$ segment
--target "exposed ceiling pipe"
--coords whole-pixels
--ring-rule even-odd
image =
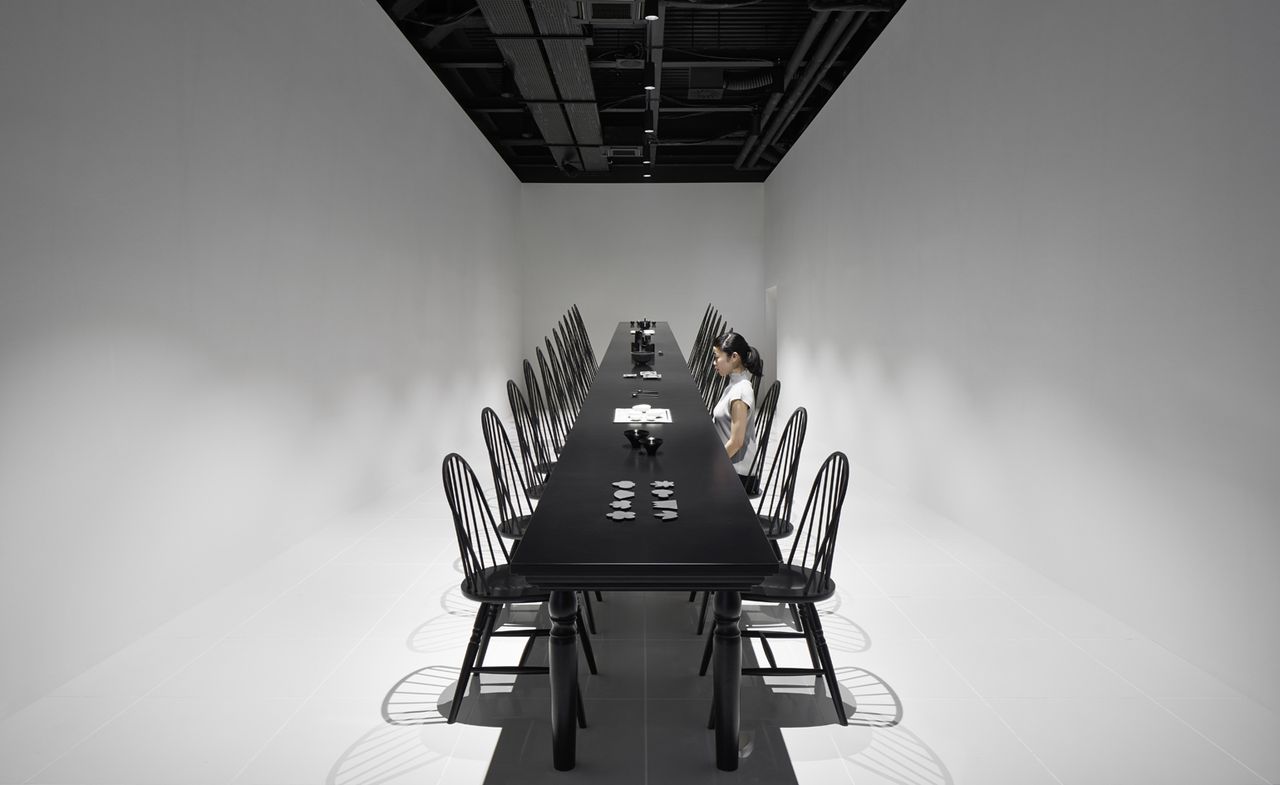
[[[666,0],[664,7],[673,7],[697,10],[731,10],[747,6],[758,4],[762,0],[741,0],[737,2],[698,2],[695,0]]]
[[[780,132],[783,125],[782,120],[791,115],[793,108],[797,106],[800,96],[811,82],[822,75],[819,71],[823,63],[849,25],[855,15],[853,12],[841,12],[836,17],[832,24],[827,30],[813,56],[808,62],[801,76],[789,86],[786,98],[762,134],[757,144],[746,160],[746,166],[755,166],[759,159],[761,151],[771,144]]]
[[[857,2],[850,0],[809,0],[808,6],[813,11],[855,11],[878,12],[893,12],[895,5],[891,2]]]
[[[788,61],[780,87],[780,92],[772,93],[762,110],[758,126],[761,129],[768,122],[780,101],[783,93],[791,83],[800,64],[806,56],[809,49],[829,17],[829,13],[823,11],[816,13]],[[741,169],[747,156],[759,138],[758,127],[747,138],[734,164],[736,169]]]
[[[778,137],[791,123],[817,87],[822,78],[833,66],[868,17],[870,12],[863,11],[855,14],[855,19],[849,24],[836,45],[826,57],[813,77],[808,83],[802,86],[799,98],[791,109],[780,113],[780,121],[773,137],[757,148],[757,154],[777,141]]]

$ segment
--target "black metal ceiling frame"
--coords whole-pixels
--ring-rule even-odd
[[[809,102],[819,85],[834,89],[826,74],[847,64],[841,58],[871,13],[894,12],[901,1],[851,2],[808,0],[813,15],[793,53],[782,62],[756,57],[667,60],[666,55],[667,10],[674,8],[707,11],[733,10],[756,4],[761,0],[659,0],[659,18],[646,22],[640,16],[640,0],[553,0],[476,0],[477,6],[438,23],[416,22],[432,29],[427,35],[412,41],[434,70],[456,74],[459,86],[472,96],[478,95],[460,74],[509,69],[519,95],[506,99],[473,99],[463,104],[518,175],[544,179],[536,170],[559,171],[560,177],[585,174],[587,179],[613,179],[609,175],[654,171],[662,154],[687,172],[673,179],[702,179],[718,167],[732,171],[709,179],[763,179],[788,148],[787,131],[801,113],[817,111]],[[638,64],[623,65],[624,59],[592,61],[587,50],[595,37],[583,28],[584,20],[607,28],[643,28],[644,63],[652,70],[651,89],[640,95],[598,101],[591,71],[598,69],[635,69]],[[663,93],[664,75],[673,70],[702,68],[746,70],[772,68],[775,88],[766,99],[735,104],[687,104]],[[604,116],[642,113],[644,135],[637,140],[646,166],[640,170],[633,159],[611,163],[609,156],[627,148],[606,140]],[[685,134],[664,134],[663,123],[704,115],[754,114],[749,126],[710,136],[688,133],[699,126],[683,126]],[[484,28],[503,59],[459,49],[433,50],[453,32]],[[534,121],[540,140],[525,130],[517,139],[501,130],[515,128],[508,119],[500,126],[489,118],[526,113]],[[687,148],[738,148],[731,165],[719,153],[696,160],[675,153]],[[397,22],[416,11],[425,0],[382,1]],[[628,5],[631,14],[593,18],[593,4]],[[545,164],[535,163],[519,149],[544,148],[548,154]],[[729,127],[717,121],[710,129]],[[642,98],[640,106],[625,104]],[[610,123],[614,136],[620,127]],[[677,77],[676,90],[685,83]]]

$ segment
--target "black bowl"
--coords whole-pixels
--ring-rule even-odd
[[[645,439],[649,437],[649,431],[642,429],[629,429],[624,431],[624,435],[630,443],[633,448],[642,446]]]
[[[655,455],[663,442],[662,438],[654,436],[649,436],[641,441],[641,445],[650,456]]]

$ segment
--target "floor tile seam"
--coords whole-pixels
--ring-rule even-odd
[[[926,636],[926,641],[937,654],[978,697],[985,707],[993,713],[1001,723],[1040,765],[1058,782],[1063,782],[1047,763],[1011,725],[1003,715],[991,703],[987,696],[981,693],[971,681],[962,673],[949,656],[939,648],[935,639]],[[1008,592],[993,583],[965,560],[950,554],[958,564],[976,576],[979,580],[991,586],[1002,596],[1057,634],[1062,635],[1061,631],[1030,610]],[[909,623],[919,631],[923,633],[893,598],[889,596],[889,600],[907,618]],[[904,524],[917,535],[926,536],[908,522]],[[879,585],[864,569],[863,574],[875,585]],[[940,546],[934,545],[945,552],[951,553]],[[1017,561],[1018,565],[1025,567],[1021,562]]]
[[[215,640],[207,647],[141,695],[136,697],[120,710],[99,724],[76,742],[65,749],[23,782],[32,783],[41,775],[98,734],[105,728],[117,720],[143,701],[149,698],[158,690],[206,656],[230,637],[232,632],[239,629],[273,605],[285,594],[292,590],[368,537],[370,533],[385,524],[387,519],[382,522],[338,552],[288,588],[280,592],[270,601]]]
[[[30,783],[50,768],[98,734],[109,725],[117,720],[143,701],[149,698],[168,683],[207,656],[215,649],[231,638],[233,633],[276,603],[283,596],[356,544],[357,540],[298,581],[292,586],[279,592],[277,596],[249,616],[215,639],[206,647],[169,675],[140,695],[119,711],[104,721],[57,756],[24,782]]]
[[[1271,785],[1273,781],[1269,779],[1233,754],[1199,728],[1184,718],[1157,699],[1145,696],[1176,721],[1192,731],[1241,767],[1257,778],[1261,785]]]
[[[1001,723],[1023,747],[1059,785],[1066,785],[1060,777],[1034,749],[1014,730],[1000,713],[991,704],[987,697],[981,693],[971,681],[937,645],[932,639],[925,637],[925,641],[934,652],[973,693],[985,708],[993,713]],[[889,598],[889,602],[899,611],[911,626],[923,635],[923,632],[893,598]],[[864,576],[873,583],[877,582],[862,569]]]
[[[1242,761],[1198,728],[1161,703],[1147,691],[1114,668],[1103,662],[1056,625],[1052,624],[1007,591],[1001,590],[1005,598],[1059,636],[1070,647],[1106,671],[1110,673],[1148,702],[1156,706],[1218,750],[1224,755],[1259,779],[1261,785],[1268,785],[1269,781],[1265,777]],[[981,577],[971,565],[961,561],[965,567]],[[1071,592],[1072,599],[1083,599]],[[1027,567],[1022,562],[1017,562],[1018,566]]]
[[[245,773],[248,769],[303,710],[310,703],[316,699],[323,688],[351,659],[355,652],[369,639],[372,632],[389,616],[393,609],[412,592],[418,581],[405,589],[376,620],[372,622],[361,637],[315,686],[307,697],[302,700],[296,708],[249,758],[229,781],[233,783]],[[424,570],[419,580],[429,572]]]
[[[642,639],[641,649],[642,711],[642,782],[648,785],[649,781],[649,736],[648,732],[649,722],[649,714],[648,709],[650,697],[649,692],[648,667],[648,639],[646,634]],[[647,633],[647,615],[642,614],[642,633]]]
[[[369,637],[371,633],[401,600],[405,598],[429,571],[427,564],[413,583],[398,595],[383,613],[347,651],[344,655],[317,684],[308,696],[302,699],[295,710],[286,717],[272,734],[267,739],[245,762],[228,781],[233,783],[249,768],[301,712],[303,708],[316,698],[323,687],[351,658],[354,653]],[[343,555],[367,540],[391,519],[393,515],[414,503],[426,493],[425,491],[395,511],[386,515],[379,524],[371,528],[347,547],[320,565],[296,584],[232,630],[238,629],[269,608],[284,595],[335,562]]]
[[[965,677],[957,671],[953,662],[942,652],[938,650],[932,639],[926,636],[925,639],[929,641],[930,646],[934,648],[940,657],[949,665],[966,684],[978,694],[979,698],[987,708],[994,712],[996,715],[1005,726],[1054,779],[1061,783],[1061,779],[1047,765],[1033,749],[1013,729],[1001,714],[990,703],[985,696],[981,695]],[[1222,749],[1222,747],[1206,736],[1198,729],[1188,723],[1167,707],[1150,697],[1146,692],[1135,687],[1140,694],[1158,705],[1164,710],[1172,715],[1175,719],[1188,727],[1226,755],[1231,759],[1259,778],[1263,783],[1268,782],[1262,776],[1239,760],[1234,756]],[[909,523],[905,523],[905,525],[916,534],[924,537],[932,543],[936,547],[946,553],[967,569],[977,574],[973,567],[966,561],[958,557],[920,531],[917,527],[913,526]],[[996,588],[1007,598],[1013,601],[1016,605],[1029,613],[1043,624],[1061,635],[1062,631],[1051,625],[1014,598],[1006,591],[997,586]],[[1086,656],[1111,672],[1115,673],[1115,671],[1099,661],[1094,657],[1073,642],[1071,643],[1083,652]],[[879,588],[879,584],[866,573],[866,571],[859,568],[863,575],[875,585]],[[892,597],[889,597],[890,602],[905,616],[905,614]],[[920,632],[918,626],[907,616],[908,622]],[[980,574],[978,574],[979,578],[990,583],[990,581]],[[1019,560],[1015,563],[1025,567]],[[1121,677],[1127,684],[1128,680],[1121,676]]]

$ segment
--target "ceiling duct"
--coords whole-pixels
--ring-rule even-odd
[[[585,171],[608,171],[608,164],[601,148],[600,126],[581,25],[570,20],[569,12],[577,7],[562,0],[534,0],[533,7],[536,28],[522,0],[478,0],[478,4],[534,120],[556,163],[563,168],[567,163]]]
[[[578,145],[584,171],[608,171],[608,161],[601,146],[603,140],[586,44],[581,24],[573,19],[577,12],[577,3],[566,0],[532,0],[531,5],[538,28],[544,36],[551,36],[542,40],[561,99],[568,102],[563,106]]]
[[[769,86],[774,83],[774,75],[771,69],[755,73],[724,78],[723,86],[726,91],[745,92],[759,90]]]
[[[723,70],[718,68],[706,68],[704,69],[691,69],[689,76],[689,85],[686,97],[690,100],[721,100],[726,86]]]

